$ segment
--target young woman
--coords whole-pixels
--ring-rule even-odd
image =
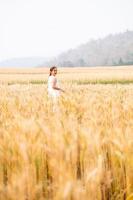
[[[58,82],[55,76],[56,76],[57,72],[57,68],[58,67],[54,66],[50,68],[50,72],[48,80],[48,93],[49,97],[51,97],[55,100],[60,96],[60,92],[64,92],[64,90],[60,88],[59,87]]]

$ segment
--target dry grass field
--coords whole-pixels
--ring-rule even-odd
[[[0,200],[99,200],[133,200],[133,66],[128,67],[118,67],[70,68],[59,68],[57,76],[60,82],[61,87],[67,91],[60,98],[55,112],[53,112],[53,106],[47,95],[47,81],[49,70],[48,68],[20,69],[0,69],[0,172]]]

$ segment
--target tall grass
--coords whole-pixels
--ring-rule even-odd
[[[59,200],[76,200],[80,199],[87,200],[121,200],[132,199],[133,193],[133,139],[132,135],[133,131],[133,106],[132,102],[133,96],[133,90],[132,85],[119,85],[115,86],[111,85],[78,85],[64,84],[63,86],[67,91],[60,99],[56,108],[56,112],[53,112],[51,101],[47,98],[46,85],[32,85],[27,89],[27,85],[20,85],[19,87],[3,85],[0,88],[0,92],[2,95],[0,99],[0,192],[0,199],[5,200],[40,200],[44,199]]]

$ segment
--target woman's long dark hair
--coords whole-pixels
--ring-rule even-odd
[[[52,66],[50,69],[49,77],[50,75],[51,77],[52,71],[56,68],[58,68],[56,66]]]

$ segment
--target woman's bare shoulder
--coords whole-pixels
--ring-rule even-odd
[[[49,80],[54,80],[52,81],[56,80],[56,77],[55,76],[49,76]]]

